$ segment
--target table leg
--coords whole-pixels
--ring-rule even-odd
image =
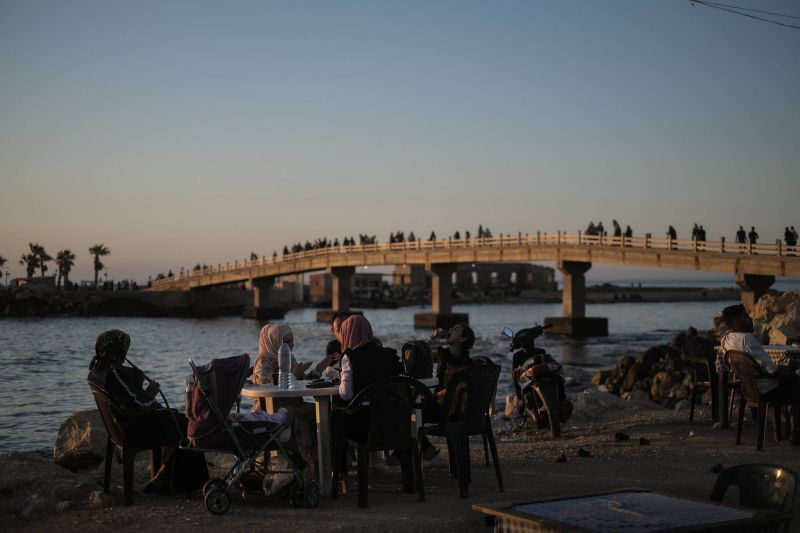
[[[330,396],[318,396],[313,399],[315,399],[316,411],[317,433],[318,460],[319,466],[318,473],[320,494],[324,496],[330,496],[332,470],[331,447],[330,406]]]

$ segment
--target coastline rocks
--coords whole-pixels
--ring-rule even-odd
[[[788,344],[800,340],[800,289],[785,292],[779,295],[771,294],[764,295],[753,307],[751,314],[755,324],[755,333],[757,337],[771,344]]]
[[[89,467],[93,467],[99,464],[104,460],[106,451],[107,435],[100,416],[97,410],[75,412],[62,423],[57,436],[53,452],[54,464],[73,470]]]
[[[609,392],[622,398],[640,401],[646,398],[661,405],[671,408],[677,403],[690,397],[692,381],[691,365],[682,358],[680,350],[690,334],[697,331],[691,330],[677,334],[667,345],[651,347],[638,357],[627,356],[620,359],[613,370],[595,373],[592,379],[592,384],[604,386]],[[712,333],[704,333],[694,339],[713,339]]]
[[[102,478],[102,473],[95,470],[82,472],[77,474],[54,464],[49,455],[43,452],[13,452],[0,454],[0,516],[12,518],[30,519],[51,514],[65,510],[86,499],[90,491],[97,489],[97,480]]]

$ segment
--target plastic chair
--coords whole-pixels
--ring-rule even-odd
[[[460,371],[453,375],[448,385],[442,407],[438,424],[422,426],[421,432],[429,435],[446,437],[450,462],[451,473],[454,471],[459,480],[460,497],[464,498],[468,497],[470,480],[469,435],[480,435],[486,437],[491,453],[500,492],[503,491],[502,475],[489,414],[489,408],[494,396],[501,367],[493,363],[477,365]]]
[[[788,514],[778,525],[775,531],[789,531],[791,516],[790,512],[795,498],[797,486],[797,475],[791,470],[780,465],[760,464],[746,464],[731,467],[724,470],[718,476],[710,496],[710,500],[721,502],[730,486],[737,487],[739,495],[738,506]]]
[[[691,357],[687,359],[692,365],[692,371],[693,380],[690,391],[690,399],[689,422],[693,424],[695,405],[703,392],[707,389],[712,390],[712,395],[716,394],[716,373],[712,365],[707,359],[699,357]],[[712,416],[716,416],[714,408],[712,406]]]
[[[489,415],[487,422],[491,426],[491,415],[495,415],[495,405],[496,399],[497,383],[495,383],[494,389],[491,395],[491,400],[488,413]],[[490,466],[488,438],[486,432],[482,436],[485,464],[488,468]],[[472,358],[474,365],[493,365],[495,364],[489,356],[477,356]]]
[[[762,450],[765,438],[767,419],[767,412],[769,405],[774,407],[774,417],[775,439],[780,440],[782,436],[781,427],[781,409],[788,404],[777,402],[767,402],[760,395],[756,380],[758,370],[753,360],[745,353],[731,350],[726,353],[726,357],[739,382],[740,402],[737,423],[737,431],[736,444],[740,445],[745,407],[755,408],[756,412],[757,437],[756,442],[757,450]]]
[[[142,451],[151,450],[151,475],[155,477],[161,465],[161,447],[175,444],[173,440],[157,439],[142,440],[134,437],[145,432],[137,431],[137,426],[142,429],[142,423],[130,418],[126,418],[115,408],[111,399],[105,390],[90,382],[89,384],[108,436],[106,451],[104,477],[104,492],[109,493],[111,465],[115,446],[122,450],[123,478],[123,493],[124,505],[128,506],[132,503],[133,491],[133,469],[135,455]]]
[[[416,486],[420,503],[425,501],[421,459],[417,436],[413,430],[412,414],[417,406],[419,397],[433,397],[427,387],[413,378],[397,376],[388,378],[370,385],[359,392],[347,406],[334,409],[334,470],[331,482],[331,498],[336,499],[338,494],[340,468],[346,461],[347,439],[354,440],[358,443],[358,507],[368,507],[368,496],[369,452],[393,450],[400,454],[404,493],[412,493]],[[368,425],[365,435],[347,434],[348,417],[361,429]]]

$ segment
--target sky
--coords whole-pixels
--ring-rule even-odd
[[[367,233],[385,241],[391,231],[446,234],[488,226],[495,232],[577,231],[600,219],[608,228],[613,217],[639,234],[662,235],[670,223],[687,239],[692,223],[704,224],[709,240],[732,237],[739,225],[755,225],[763,241],[781,238],[786,225],[800,226],[797,203],[800,192],[800,32],[680,0],[374,1],[75,1],[0,0],[0,255],[7,258],[12,277],[25,275],[19,260],[31,241],[43,244],[51,255],[66,247],[78,255],[71,280],[92,279],[91,244],[106,244],[108,279],[144,279],[159,272],[270,254],[293,242]],[[604,278],[699,276],[696,272],[656,272],[596,266],[587,275]],[[732,4],[800,16],[800,6],[792,0],[731,0]]]

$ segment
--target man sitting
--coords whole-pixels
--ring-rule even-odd
[[[722,315],[723,320],[730,330],[721,340],[721,346],[725,353],[734,350],[744,353],[753,360],[757,368],[756,380],[760,396],[764,400],[768,402],[778,401],[790,403],[789,411],[791,418],[791,444],[800,444],[800,391],[800,380],[795,372],[787,367],[778,366],[770,357],[753,334],[754,329],[752,320],[743,305],[739,304],[724,308]]]

